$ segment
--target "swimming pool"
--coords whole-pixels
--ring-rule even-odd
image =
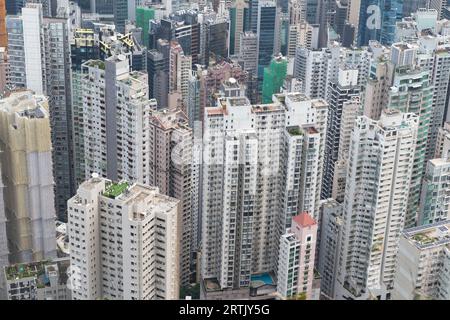
[[[259,274],[253,275],[251,276],[251,280],[252,282],[256,282],[260,281],[267,285],[271,285],[273,284],[273,280],[269,273],[261,273],[263,274]]]

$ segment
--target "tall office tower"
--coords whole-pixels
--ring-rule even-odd
[[[196,11],[190,10],[176,12],[169,16],[158,21],[151,21],[150,24],[148,49],[158,49],[158,42],[161,40],[166,40],[168,41],[177,40],[182,47],[185,55],[191,55],[193,65],[200,63],[206,64],[205,58],[206,56],[206,29],[203,24],[199,22],[203,16],[199,15]]]
[[[314,265],[317,237],[317,222],[307,213],[302,213],[293,217],[291,226],[281,238],[278,263],[277,284],[277,292],[284,298],[304,296],[309,301],[312,297],[312,287],[314,276]]]
[[[7,15],[16,15],[20,14],[22,7],[25,6],[26,0],[9,0],[7,1],[6,2],[6,9]]]
[[[166,60],[164,54],[155,49],[153,49],[148,51],[147,56],[147,68],[149,91],[149,97],[157,100],[158,106],[163,108],[168,106],[169,80],[168,72],[166,72]]]
[[[46,98],[39,96],[34,96],[29,90],[12,94],[7,98],[0,100],[0,154],[2,166],[2,177],[4,188],[4,201],[6,220],[7,236],[10,254],[9,259],[11,263],[28,262],[56,257],[56,244],[55,215],[52,165],[49,108]]]
[[[202,250],[202,297],[221,295],[224,299],[230,295],[242,297],[248,296],[251,283],[251,275],[257,273],[276,272],[278,261],[278,243],[281,236],[290,225],[291,212],[297,213],[307,206],[309,212],[317,206],[313,202],[320,184],[308,179],[319,175],[318,163],[323,126],[322,122],[315,128],[317,122],[322,121],[322,111],[317,111],[323,103],[319,101],[312,101],[298,93],[274,95],[272,104],[252,106],[246,97],[220,98],[216,107],[205,108],[204,128],[203,171]],[[290,195],[291,186],[299,189],[299,195],[294,191]],[[299,199],[291,202],[289,196]],[[301,151],[301,155],[297,155],[294,150]],[[213,283],[217,289],[210,289]]]
[[[9,265],[9,257],[8,242],[6,228],[6,224],[7,220],[6,220],[4,200],[3,193],[4,186],[2,180],[2,175],[1,162],[0,165],[0,267],[2,271],[5,266]],[[4,292],[6,285],[5,280],[2,276],[0,279],[0,299],[5,299]],[[1,149],[0,151],[0,157],[1,155]]]
[[[417,212],[419,205],[422,178],[425,171],[426,161],[426,147],[428,140],[429,125],[431,117],[433,98],[433,88],[430,84],[431,81],[429,71],[418,69],[409,65],[396,67],[393,77],[393,82],[389,92],[389,102],[388,107],[403,112],[408,112],[415,113],[419,118],[419,128],[416,147],[414,155],[414,165],[409,194],[407,215],[405,221],[405,227],[414,226],[417,221]]]
[[[262,92],[262,103],[270,103],[272,100],[272,95],[280,92],[287,73],[288,60],[280,54],[274,57],[271,62],[269,66],[264,69],[263,85]]]
[[[417,11],[421,8],[427,8],[427,6],[430,0],[413,0],[409,1],[404,1],[403,6],[403,16],[405,17],[409,17],[409,16]]]
[[[205,53],[204,64],[209,65],[211,59],[214,58],[215,61],[228,57],[228,19],[221,17],[217,17],[214,19],[209,19],[203,23],[203,30],[205,42]]]
[[[403,13],[403,0],[393,0],[389,1],[383,0],[361,0],[361,4],[359,12],[358,27],[358,35],[357,42],[359,46],[367,45],[371,39],[379,41],[383,44],[388,45],[392,44],[394,40],[396,22],[402,21]]]
[[[112,15],[114,14],[113,9],[113,1],[115,0],[90,0],[90,5],[91,13],[95,13],[105,15]]]
[[[334,15],[332,21],[332,26],[335,32],[339,35],[341,40],[344,36],[344,27],[347,21],[349,7],[348,6],[348,1],[346,0],[335,0],[334,9]]]
[[[146,141],[146,149],[149,154],[149,175],[147,180],[149,185],[157,186],[161,193],[175,198],[180,200],[181,206],[181,219],[182,223],[180,227],[181,231],[180,248],[180,281],[181,285],[188,285],[191,281],[191,273],[195,270],[194,251],[191,249],[193,230],[198,227],[198,222],[193,220],[192,213],[194,193],[198,188],[193,182],[192,170],[193,162],[193,134],[192,130],[188,125],[188,120],[185,114],[180,110],[163,110],[153,113],[150,119],[148,141]]]
[[[428,161],[426,171],[422,185],[419,211],[418,218],[418,225],[432,224],[441,221],[450,219],[450,201],[448,195],[450,192],[450,163],[448,158],[436,158]]]
[[[149,26],[150,20],[154,19],[155,17],[155,8],[139,7],[137,8],[136,9],[136,26],[140,28],[142,28],[142,39],[141,39],[143,46],[148,47],[149,45]]]
[[[247,89],[247,95],[253,105],[259,103],[260,97],[258,87],[258,78],[257,74],[258,66],[258,39],[257,34],[249,31],[247,31],[240,34],[240,51],[238,57],[238,63],[240,64],[244,71],[248,72]]]
[[[279,10],[275,2],[271,0],[260,0],[258,3],[257,28],[256,32],[258,39],[257,52],[258,50],[258,81],[262,84],[264,69],[269,65],[273,55],[279,53],[279,20]]]
[[[399,243],[398,263],[392,295],[393,300],[450,300],[450,281],[449,277],[450,259],[450,239],[449,235],[450,221],[447,220],[430,225],[413,228],[405,230],[401,235]]]
[[[83,74],[82,85],[84,112],[83,127],[84,136],[85,176],[88,177],[94,172],[114,180],[123,179],[130,181],[144,182],[144,178],[148,173],[146,154],[143,150],[145,134],[151,111],[156,108],[156,102],[148,99],[148,92],[147,75],[136,71],[130,72],[127,59],[120,55],[109,58],[104,62],[99,60],[90,60],[83,64]]]
[[[5,0],[0,0],[0,47],[7,47],[8,45],[8,36],[6,28],[6,13]]]
[[[182,48],[177,41],[171,41],[170,46],[170,57],[169,63],[170,67],[169,72],[169,103],[168,107],[174,107],[178,105],[182,105],[185,110],[186,108],[188,96],[188,82],[192,65],[192,61],[191,57],[185,55]],[[173,98],[181,102],[171,101],[172,95],[174,96]]]
[[[350,147],[351,133],[357,118],[360,114],[361,105],[359,96],[353,96],[350,100],[346,101],[342,104],[342,110],[338,145],[339,147],[337,159],[334,168],[334,173],[332,187],[332,198],[336,200],[341,204],[344,200],[348,160],[348,156]]]
[[[73,123],[72,128],[73,147],[74,179],[76,188],[86,179],[85,170],[84,139],[83,125],[84,117],[83,94],[83,89],[82,85],[83,73],[82,66],[86,61],[100,58],[99,57],[99,48],[95,44],[95,37],[94,30],[90,29],[77,29],[74,33],[74,43],[71,44],[72,87],[72,119]]]
[[[339,299],[345,298],[364,299],[370,296],[384,297],[386,290],[392,289],[396,264],[397,246],[404,224],[408,200],[408,187],[413,171],[413,158],[410,153],[415,147],[420,118],[412,113],[402,113],[396,110],[388,109],[383,111],[379,120],[372,120],[364,116],[358,118],[353,131],[350,147],[347,181],[343,206],[343,226],[340,256],[338,264],[338,281],[335,296]]]
[[[128,18],[128,0],[113,0],[112,3],[114,20],[114,24],[119,32],[124,33],[125,31],[125,23]]]
[[[334,290],[337,277],[338,262],[340,243],[342,235],[342,204],[331,198],[332,199],[322,200],[320,208],[320,217],[321,221],[320,230],[320,236],[317,247],[318,249],[317,256],[318,254],[317,267],[318,271],[321,277],[321,293],[330,298],[334,297],[335,290]]]
[[[340,134],[342,122],[342,115],[344,103],[351,100],[353,96],[358,98],[360,91],[357,85],[358,77],[358,69],[345,69],[345,67],[340,67],[338,78],[329,84],[330,88],[329,109],[327,128],[323,177],[321,196],[322,199],[329,199],[332,195],[333,181],[335,170],[335,165],[338,160],[339,149],[342,147],[339,145],[340,139]]]
[[[68,201],[69,220],[68,227],[70,246],[71,269],[77,271],[73,276],[77,281],[72,290],[72,300],[92,300],[100,298],[134,300],[158,300],[179,299],[179,245],[181,220],[180,215],[180,201],[161,194],[157,187],[150,187],[139,183],[131,185],[127,181],[116,182],[94,176],[82,183],[75,196]]]
[[[12,86],[23,87],[32,90],[37,94],[44,94],[49,97],[52,144],[53,148],[53,174],[55,181],[56,211],[59,219],[64,220],[67,200],[72,194],[74,182],[73,173],[72,124],[72,103],[70,70],[71,66],[67,19],[59,18],[43,18],[42,4],[29,3],[23,8],[21,17],[8,20],[8,30],[17,26],[18,30],[13,30],[10,39],[12,57],[10,61],[11,79]]]
[[[8,84],[11,89],[19,89],[26,88],[26,72],[24,52],[24,47],[23,24],[21,17],[17,16],[7,16],[6,21],[8,37],[8,59],[9,67]]]
[[[240,36],[245,30],[245,16],[248,9],[248,2],[241,0],[236,0],[232,5],[229,10],[230,23],[229,24],[229,55],[236,55],[240,53]]]
[[[295,57],[297,47],[303,47],[309,49],[318,49],[319,31],[319,27],[316,25],[311,25],[307,23],[299,23],[295,24],[290,24],[288,32],[287,57],[291,58]]]
[[[443,126],[439,129],[437,137],[436,147],[434,155],[434,158],[449,158],[450,154],[450,124],[449,122],[445,122]]]

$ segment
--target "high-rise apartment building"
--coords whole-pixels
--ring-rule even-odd
[[[448,158],[436,158],[428,161],[425,175],[422,183],[418,221],[418,225],[432,224],[441,221],[450,219],[450,163]]]
[[[11,73],[10,82],[13,87],[25,87],[33,91],[37,94],[44,94],[49,97],[52,142],[53,148],[53,174],[55,181],[55,207],[59,219],[64,220],[66,212],[66,201],[74,193],[72,127],[72,102],[70,69],[71,68],[68,21],[64,18],[44,18],[42,3],[28,3],[22,10],[22,14],[18,17],[13,17],[7,21],[8,33],[11,29],[10,41],[11,49],[10,69]]]
[[[389,102],[388,107],[403,112],[415,113],[419,118],[419,128],[417,138],[417,142],[414,155],[414,164],[409,194],[407,218],[405,222],[406,226],[414,226],[417,221],[417,211],[419,206],[421,183],[426,166],[426,151],[430,126],[433,101],[433,87],[431,83],[430,75],[429,71],[424,70],[408,65],[404,65],[396,68],[393,77],[393,82],[388,94],[389,96]]]
[[[71,267],[75,281],[72,291],[72,299],[81,300],[105,298],[110,299],[144,300],[179,299],[179,246],[181,219],[179,200],[160,194],[157,187],[151,187],[141,184],[130,184],[125,181],[116,183],[95,175],[81,184],[75,196],[68,201],[68,230],[69,234]]]
[[[147,154],[143,150],[145,135],[152,110],[156,109],[156,101],[148,99],[148,84],[147,75],[137,71],[129,71],[129,63],[123,55],[110,57],[106,61],[96,60],[90,60],[83,64],[83,74],[82,85],[84,112],[83,126],[84,138],[85,176],[89,177],[94,171],[104,177],[115,179],[125,179],[129,181],[145,182],[144,177],[148,175],[148,169],[145,158]]]
[[[183,106],[184,110],[186,108],[188,96],[188,82],[191,71],[192,60],[190,56],[185,55],[182,48],[175,40],[170,43],[169,73],[169,108],[178,106],[171,99],[173,95],[175,99],[181,100],[178,105]]]
[[[398,256],[398,264],[395,276],[392,294],[392,300],[420,300],[425,299],[442,300],[446,300],[450,299],[450,279],[449,275],[450,259],[450,239],[449,235],[450,225],[450,221],[448,220],[429,225],[412,228],[406,230],[402,232],[399,243]]]
[[[9,259],[10,263],[28,262],[56,257],[54,190],[54,182],[52,172],[52,150],[48,101],[42,96],[34,96],[29,90],[12,94],[7,98],[0,100],[0,156],[2,167],[2,173],[5,215],[7,220],[6,231],[10,255]]]
[[[357,84],[358,80],[358,69],[347,69],[342,66],[339,70],[339,74],[337,79],[329,83],[329,110],[327,128],[325,151],[324,168],[321,199],[329,199],[332,195],[333,182],[335,171],[335,165],[338,160],[339,150],[342,146],[340,144],[340,134],[342,122],[342,115],[344,103],[355,97],[358,97],[360,92]]]
[[[338,144],[339,148],[337,158],[338,160],[335,162],[332,188],[332,198],[336,200],[340,203],[342,203],[344,198],[347,173],[348,157],[350,147],[351,133],[357,118],[360,114],[361,104],[358,96],[354,96],[349,100],[344,102],[342,106],[342,110],[340,127],[339,140]]]
[[[343,205],[343,224],[340,254],[338,265],[338,281],[335,295],[337,299],[348,298],[358,299],[373,296],[383,298],[392,287],[394,279],[399,238],[404,226],[409,194],[408,188],[413,172],[414,159],[410,152],[415,148],[419,123],[419,117],[412,113],[402,113],[396,110],[388,109],[381,114],[380,120],[372,120],[363,115],[357,119],[351,138],[348,169],[345,194]]]
[[[320,284],[321,293],[330,298],[334,297],[335,293],[335,285],[337,281],[337,276],[339,253],[342,235],[342,226],[343,222],[342,217],[342,204],[331,198],[321,202],[320,210],[320,214],[319,214],[321,222],[320,228],[320,237],[318,240],[318,250],[317,269],[321,278],[321,286]]]
[[[199,205],[193,201],[198,201],[198,181],[194,179],[193,131],[188,125],[188,119],[182,110],[164,110],[153,113],[150,119],[148,138],[145,143],[145,149],[148,153],[149,163],[149,176],[145,180],[150,185],[158,187],[161,193],[180,200],[182,217],[180,246],[180,283],[185,286],[191,282],[191,275],[195,270],[195,255],[197,248],[195,236],[198,226],[198,212],[192,212]]]
[[[314,277],[314,265],[317,237],[317,222],[307,213],[302,213],[292,218],[291,227],[281,236],[278,262],[277,285],[277,292],[283,297],[297,297],[303,295],[308,300],[312,298],[312,288]]]
[[[202,269],[203,287],[215,282],[218,290],[247,290],[251,285],[251,275],[255,273],[275,272],[278,264],[278,243],[281,236],[290,225],[292,216],[307,210],[311,216],[315,216],[315,208],[320,205],[315,202],[320,182],[314,178],[320,175],[320,167],[317,162],[320,157],[323,129],[322,111],[315,110],[327,105],[322,101],[312,101],[299,93],[275,94],[272,103],[252,106],[246,97],[220,98],[216,107],[205,108],[203,163],[203,179],[202,254]]]

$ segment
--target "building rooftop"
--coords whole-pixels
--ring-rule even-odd
[[[450,220],[445,220],[447,221],[443,221],[428,225],[421,226],[408,229],[403,232],[403,236],[419,249],[426,249],[438,246],[446,246],[450,244]]]
[[[114,199],[121,195],[129,186],[128,182],[120,182],[118,183],[111,183],[108,185],[107,185],[105,190],[103,193],[104,196]]]
[[[305,227],[316,225],[316,221],[306,212],[304,212],[294,217],[293,216],[293,221],[294,221],[299,225]]]
[[[4,271],[7,281],[11,282],[28,278],[35,278],[37,287],[39,288],[43,288],[50,285],[50,277],[57,276],[60,284],[65,284],[68,278],[67,274],[67,270],[70,265],[70,258],[62,258],[55,261],[42,261],[29,263],[17,264],[9,266],[4,267]]]

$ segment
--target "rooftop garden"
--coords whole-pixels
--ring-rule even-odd
[[[291,127],[293,128],[288,128],[288,132],[292,135],[294,136],[298,136],[302,135],[302,132],[299,127]]]
[[[427,234],[423,233],[419,233],[414,235],[413,234],[412,239],[415,241],[421,244],[422,245],[430,244],[436,241],[436,238],[428,236]]]
[[[121,182],[119,183],[112,183],[106,187],[106,189],[103,194],[105,196],[114,199],[123,193],[128,187],[129,186],[127,182]]]
[[[92,60],[91,63],[92,66],[95,67],[96,67],[102,70],[105,70],[105,63],[103,61],[99,60]]]
[[[7,280],[16,280],[31,277],[37,277],[41,275],[45,274],[45,264],[48,262],[36,262],[38,263],[23,264],[19,264],[5,267],[5,271]]]

